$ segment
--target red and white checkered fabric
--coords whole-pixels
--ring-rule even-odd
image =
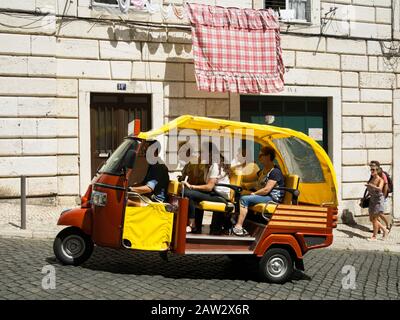
[[[187,4],[186,8],[192,27],[193,48],[197,86],[199,90],[224,92],[228,91],[242,93],[271,93],[283,91],[284,86],[284,68],[280,43],[280,34],[279,23],[272,9],[262,10],[227,8],[196,4]]]

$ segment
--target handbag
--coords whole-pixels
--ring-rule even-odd
[[[363,199],[361,199],[359,204],[361,208],[367,208],[369,207],[370,199],[371,196],[368,193],[367,189],[366,189],[362,198]]]
[[[370,201],[370,197],[366,197],[368,198],[362,198],[360,202],[360,207],[363,208],[368,208],[369,206]]]

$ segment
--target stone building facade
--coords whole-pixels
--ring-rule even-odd
[[[161,12],[149,13],[133,12],[121,17],[87,0],[28,0],[20,1],[0,0],[0,198],[19,197],[19,176],[26,175],[28,180],[28,195],[44,199],[54,199],[61,204],[74,202],[77,195],[84,193],[91,178],[91,134],[90,109],[93,93],[126,94],[148,94],[151,98],[151,127],[157,127],[181,114],[190,114],[240,120],[243,107],[239,94],[199,92],[195,82],[190,29],[187,21],[173,14],[166,18]],[[394,178],[395,190],[388,202],[388,212],[400,217],[400,0],[309,0],[309,21],[281,22],[283,56],[286,68],[284,92],[276,96],[296,98],[305,97],[326,97],[326,123],[328,152],[336,170],[339,187],[340,210],[347,209],[357,215],[363,215],[357,204],[369,174],[366,164],[371,160],[379,160]],[[226,6],[263,8],[266,3],[261,0],[233,0],[199,1],[192,2]],[[182,6],[183,0],[152,0],[167,9],[172,2],[176,11]],[[185,28],[172,28],[162,22]]]

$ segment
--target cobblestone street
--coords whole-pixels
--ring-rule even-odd
[[[158,254],[122,251],[100,248],[95,248],[93,255],[85,264],[79,267],[62,266],[54,259],[51,240],[23,239],[10,239],[2,238],[0,242],[0,299],[184,299],[280,299],[400,299],[400,253],[322,249],[309,252],[305,257],[305,272],[296,271],[291,282],[281,285],[257,282],[257,270],[254,263],[233,262],[226,256],[182,256],[170,255],[168,263],[161,259]],[[42,268],[47,265],[54,265],[56,273],[56,289],[42,290]],[[343,289],[342,280],[347,275],[342,273],[342,268],[346,265],[354,266],[356,273],[356,289]]]

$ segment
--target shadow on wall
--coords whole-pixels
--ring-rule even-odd
[[[107,31],[109,39],[113,47],[116,47],[118,42],[120,41],[128,43],[135,42],[140,51],[141,42],[147,43],[149,52],[151,54],[155,54],[161,45],[163,48],[163,53],[170,54],[173,50],[176,54],[175,62],[183,60],[188,60],[188,62],[193,62],[191,55],[192,45],[190,40],[191,36],[191,31],[181,31],[177,33],[167,33],[166,31],[154,30],[137,27],[133,27],[129,29],[121,29],[117,27],[108,27]]]

